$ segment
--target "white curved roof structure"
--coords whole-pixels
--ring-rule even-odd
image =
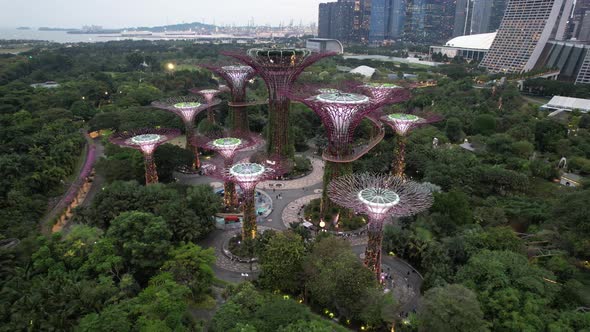
[[[350,73],[355,74],[360,74],[364,76],[365,77],[370,78],[375,74],[376,70],[377,69],[368,66],[362,65],[358,67],[357,67],[350,71]]]
[[[468,35],[456,37],[448,41],[444,46],[464,49],[489,50],[496,36],[496,31],[491,33],[477,34],[472,35]]]

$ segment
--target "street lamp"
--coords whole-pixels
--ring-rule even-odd
[[[171,71],[175,69],[175,65],[173,63],[169,63],[166,65],[167,69]]]
[[[326,225],[324,221],[325,220],[321,220],[319,224],[319,225],[321,229],[321,231],[324,231],[324,228]]]

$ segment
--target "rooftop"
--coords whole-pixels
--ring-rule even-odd
[[[358,67],[357,67],[350,71],[350,73],[355,74],[360,74],[368,78],[372,77],[375,74],[376,70],[377,69],[368,66],[362,65]]]
[[[469,35],[456,37],[448,41],[444,46],[467,49],[489,50],[496,36],[496,32],[492,32],[494,33],[489,33]]]
[[[549,102],[541,107],[543,108],[557,110],[569,110],[567,111],[575,110],[579,110],[583,112],[590,112],[590,99],[585,99],[568,97],[558,96],[554,96]]]

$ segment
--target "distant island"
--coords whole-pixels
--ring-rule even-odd
[[[31,30],[31,28],[29,27],[21,26],[23,27],[18,27],[17,30]]]
[[[133,27],[114,29],[106,29],[101,26],[91,25],[93,26],[85,26],[80,29],[72,28],[59,28],[41,27],[37,29],[40,31],[63,31],[72,34],[114,34],[121,33],[125,31],[147,31],[154,32],[177,31],[186,31],[190,30],[199,31],[210,31],[215,29],[216,25],[205,24],[198,22],[193,22],[191,23],[186,23],[170,25],[150,27]]]
[[[70,31],[75,31],[80,29],[68,28],[56,28],[44,27],[40,27],[39,26],[38,31],[63,31],[67,32]]]

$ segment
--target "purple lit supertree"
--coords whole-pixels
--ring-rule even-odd
[[[403,87],[394,84],[386,83],[366,83],[359,86],[358,87],[361,91],[377,101],[383,102],[389,104],[393,104],[403,102],[409,100],[411,96],[411,94],[409,90]]]
[[[369,219],[368,228],[368,242],[365,253],[365,264],[376,276],[378,281],[381,282],[381,274],[382,231],[385,220],[390,217],[402,217],[415,215],[429,208],[433,202],[433,197],[430,191],[420,184],[412,181],[408,181],[398,177],[392,177],[384,175],[374,175],[367,173],[351,174],[333,180],[328,187],[328,194],[335,203],[341,206],[352,209],[357,213],[367,215]]]
[[[209,106],[207,109],[207,120],[211,123],[215,123],[215,117],[213,111],[213,106],[214,106],[213,102],[215,99],[217,95],[221,93],[221,91],[216,89],[191,89],[190,92],[196,94],[197,94],[203,97],[205,101]]]
[[[352,143],[355,130],[362,120],[371,113],[377,110],[386,103],[387,99],[377,100],[361,94],[349,93],[344,92],[340,89],[319,89],[304,87],[302,91],[292,91],[287,93],[290,98],[304,104],[316,113],[320,118],[327,132],[328,145],[323,154],[323,158],[326,162],[324,176],[324,190],[321,207],[321,215],[325,218],[332,205],[325,189],[328,183],[333,179],[343,175],[352,173],[352,162],[364,155],[382,139],[383,135],[377,135],[364,147],[353,148]],[[378,127],[382,134],[384,133],[382,126],[377,120],[369,119]],[[310,89],[314,92],[328,92],[310,96],[306,89]]]
[[[195,97],[175,97],[151,103],[153,107],[171,112],[179,116],[182,120],[185,126],[186,138],[186,148],[191,150],[194,155],[193,169],[200,169],[200,163],[198,147],[191,143],[195,135],[194,120],[199,113],[211,106],[219,104],[221,102],[219,99],[215,99],[210,102],[202,103],[202,99]]]
[[[288,171],[287,163],[282,162],[282,158],[278,158],[271,160],[269,159],[262,163],[244,162],[235,163],[224,167],[212,167],[212,171],[207,174],[208,175],[238,184],[242,190],[242,208],[243,212],[242,229],[242,240],[251,239],[255,238],[257,233],[257,229],[255,205],[255,188],[261,182],[279,177]]]
[[[231,134],[221,132],[214,134],[210,134],[206,136],[202,135],[196,136],[194,144],[204,149],[210,150],[218,153],[222,156],[224,168],[232,165],[236,154],[239,151],[257,145],[261,140],[259,136],[248,132],[243,133],[233,130]],[[237,207],[238,203],[237,195],[234,183],[230,181],[224,181],[224,202],[227,207]]]
[[[284,92],[289,91],[296,80],[304,69],[321,59],[337,53],[313,53],[307,49],[279,48],[256,48],[248,50],[246,54],[233,52],[222,52],[223,55],[235,58],[252,67],[265,82],[269,93],[269,120],[267,146],[269,154],[276,154],[289,157],[293,155],[294,151],[293,143],[289,141],[288,126],[290,107],[290,101]]]
[[[400,177],[404,176],[405,168],[405,149],[407,141],[407,136],[414,128],[441,121],[443,117],[437,114],[426,114],[422,116],[412,115],[414,114],[394,113],[387,115],[381,117],[381,121],[389,125],[397,135],[397,153],[394,153],[394,159],[392,163],[391,174]]]
[[[153,153],[158,146],[167,142],[179,136],[181,131],[177,129],[169,129],[161,128],[157,129],[148,128],[144,129],[139,129],[116,133],[110,137],[110,142],[120,146],[133,148],[141,151],[144,157],[146,185],[158,183],[158,177],[154,160]]]
[[[226,82],[231,94],[231,103],[232,111],[230,114],[230,128],[242,132],[249,131],[248,115],[245,109],[248,104],[246,101],[246,88],[247,82],[253,78],[256,74],[256,72],[251,66],[235,65],[220,66],[206,65],[201,65],[201,67],[205,68],[222,77]]]

